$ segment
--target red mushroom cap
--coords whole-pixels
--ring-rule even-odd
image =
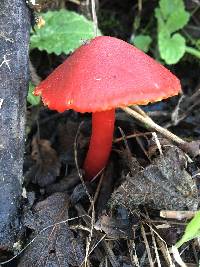
[[[43,81],[39,85],[35,90],[35,95],[42,95],[43,102],[51,109],[61,112],[65,110],[72,109],[79,112],[93,112],[106,110],[136,104],[142,105],[151,102],[159,101],[174,95],[178,94],[181,90],[180,82],[169,70],[141,51],[133,46],[123,41],[113,37],[104,36],[100,36],[83,45],[79,48],[70,56]]]

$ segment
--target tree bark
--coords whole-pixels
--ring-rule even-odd
[[[20,209],[21,203],[23,158],[24,148],[24,130],[26,110],[26,99],[29,76],[28,66],[28,55],[29,33],[30,26],[29,11],[24,0],[0,0],[0,249],[12,250],[14,242],[16,242],[20,227]]]

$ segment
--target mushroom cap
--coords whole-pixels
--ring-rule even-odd
[[[118,107],[122,107],[135,104],[144,105],[150,102],[158,101],[178,94],[181,90],[180,82],[177,77],[173,75],[170,71],[150,57],[135,47],[117,38],[106,36],[101,36],[93,39],[79,48],[71,55],[59,66],[43,81],[37,86],[34,92],[35,95],[41,95],[44,103],[51,109],[61,112],[70,109],[80,112],[94,112],[112,109]]]

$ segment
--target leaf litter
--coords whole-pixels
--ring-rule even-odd
[[[44,200],[37,203],[26,215],[25,213],[24,222],[27,228],[33,230],[31,237],[35,235],[34,241],[30,244],[21,258],[18,266],[80,266],[83,261],[84,257],[84,248],[83,243],[80,236],[75,237],[75,236],[72,230],[70,230],[68,222],[69,218],[68,214],[69,202],[69,198],[66,193],[55,193]]]
[[[39,173],[37,181],[40,191],[36,191],[35,197],[31,204],[24,211],[24,223],[29,237],[30,243],[20,259],[19,266],[82,266],[86,264],[92,266],[105,266],[109,261],[112,266],[139,266],[138,261],[146,267],[154,257],[167,267],[172,260],[167,247],[175,243],[184,229],[184,225],[169,219],[165,221],[159,217],[159,210],[196,210],[198,205],[198,193],[196,184],[187,168],[191,163],[186,154],[180,149],[167,140],[156,135],[149,139],[150,134],[141,133],[126,140],[127,133],[134,132],[137,127],[130,118],[119,112],[117,116],[117,123],[122,129],[126,129],[126,133],[116,131],[116,136],[122,135],[114,142],[113,151],[110,161],[100,180],[96,180],[90,183],[81,184],[79,175],[80,171],[75,170],[74,153],[74,144],[80,121],[78,116],[75,120],[73,114],[69,114],[65,120],[61,117],[54,134],[55,138],[50,142],[44,134],[39,141],[35,136],[32,140],[32,158],[34,159],[35,173]],[[80,166],[86,150],[90,128],[90,121],[86,119],[85,124],[81,127],[76,146],[78,150]],[[32,186],[36,181],[32,171],[33,178],[28,181],[29,194]],[[46,178],[50,171],[52,179]],[[73,116],[73,123],[71,123],[71,116]],[[132,152],[133,142],[135,147]],[[91,199],[87,198],[90,193]],[[72,245],[74,254],[72,254]]]

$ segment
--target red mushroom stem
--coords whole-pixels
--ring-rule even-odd
[[[113,134],[114,130],[115,114],[115,109],[104,111],[98,112],[94,112],[92,115],[92,131],[88,152],[83,167],[85,171],[87,181],[88,180],[90,180],[96,176],[105,166],[108,160],[110,153],[112,145]]]

